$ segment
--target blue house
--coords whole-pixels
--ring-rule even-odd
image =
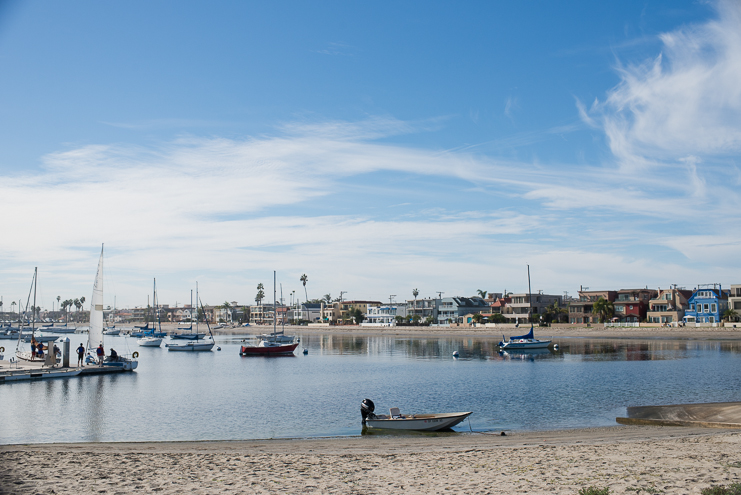
[[[728,307],[728,303],[729,291],[723,291],[720,284],[699,285],[694,291],[688,301],[689,309],[685,311],[684,322],[690,324],[717,324],[722,320],[722,316]]]

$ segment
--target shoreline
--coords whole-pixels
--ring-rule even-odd
[[[618,327],[604,328],[570,326],[566,327],[535,327],[536,338],[581,338],[604,339],[655,339],[698,340],[728,340],[741,341],[741,328],[723,327],[672,328],[652,327]],[[502,332],[507,337],[519,333],[526,333],[528,329],[523,327],[518,328],[464,327],[453,328],[443,327],[373,327],[339,326],[314,327],[286,325],[285,332],[289,334],[299,333],[316,335],[323,334],[362,336],[392,336],[425,338],[448,337],[472,337],[501,340]],[[213,335],[255,335],[272,332],[272,326],[255,326],[245,327],[228,327],[215,330]]]
[[[636,493],[640,490],[670,493],[697,493],[711,485],[727,485],[741,480],[741,432],[734,430],[619,425],[608,427],[531,432],[514,432],[503,437],[493,433],[466,433],[434,436],[380,435],[341,438],[184,442],[0,445],[0,492],[5,493],[121,493],[135,490],[168,493],[361,493],[379,494],[402,491],[413,493],[541,493],[576,494],[579,489],[591,486],[610,488],[610,493]]]

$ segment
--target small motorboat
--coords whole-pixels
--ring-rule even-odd
[[[438,413],[436,414],[420,414],[402,415],[398,407],[394,407],[390,408],[389,415],[378,415],[374,414],[375,407],[373,401],[369,399],[364,399],[361,404],[362,425],[370,428],[385,429],[419,431],[438,431],[452,428],[470,416],[473,412]]]
[[[196,340],[190,340],[183,343],[167,343],[166,348],[170,351],[183,351],[188,352],[207,351],[211,351],[215,344],[214,340],[206,340],[202,341]]]

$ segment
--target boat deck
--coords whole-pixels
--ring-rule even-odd
[[[90,365],[82,367],[64,367],[60,365],[49,367],[45,366],[40,362],[17,361],[12,363],[7,360],[2,360],[0,363],[0,383],[29,380],[41,380],[45,379],[66,378],[98,374],[108,374],[125,372],[121,368],[106,366]]]

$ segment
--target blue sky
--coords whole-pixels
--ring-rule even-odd
[[[162,303],[183,303],[198,279],[205,303],[252,302],[258,281],[268,285],[275,269],[286,293],[303,293],[298,277],[307,273],[309,298],[346,291],[349,299],[408,299],[416,286],[421,296],[475,294],[476,289],[526,291],[526,263],[531,265],[534,290],[575,294],[580,285],[598,288],[739,283],[741,103],[741,4],[737,2],[418,2],[191,2],[0,2],[0,201],[3,234],[0,240],[0,293],[5,301],[25,299],[34,265],[40,269],[41,306],[51,308],[53,298],[90,297],[100,244],[106,242],[106,298],[118,305],[143,305],[156,276]]]

